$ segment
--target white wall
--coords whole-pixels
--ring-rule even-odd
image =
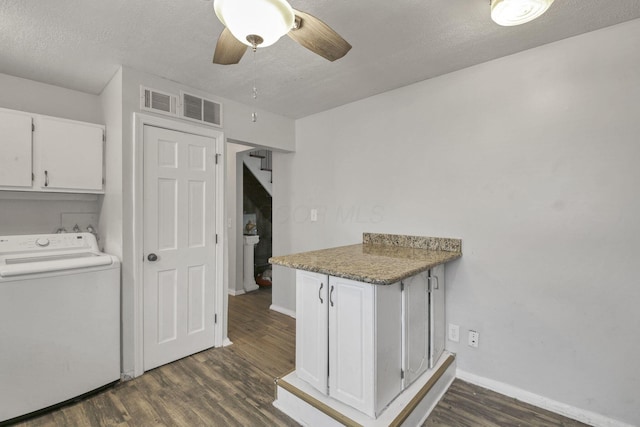
[[[64,194],[51,194],[16,192],[10,192],[0,191],[0,235],[43,234],[55,233],[57,229],[63,226],[63,214],[97,214],[98,197],[94,195],[71,196]],[[80,224],[84,231],[86,224]],[[67,231],[71,232],[73,228],[67,227]]]
[[[640,371],[637,367],[640,288],[637,239],[640,235],[640,167],[640,19],[572,38],[396,90],[296,121],[296,153],[274,156],[274,255],[360,242],[363,231],[463,238],[463,258],[447,265],[447,320],[461,326],[463,341],[469,328],[481,332],[479,349],[449,342],[449,349],[457,353],[458,367],[469,373],[514,386],[549,399],[635,425],[640,425]],[[274,304],[294,309],[293,275],[285,269],[274,269]],[[320,210],[319,222],[310,223],[307,211],[313,206]]]
[[[101,104],[98,96],[64,88],[4,74],[0,74],[0,90],[2,94],[0,101],[0,107],[18,110],[45,115],[95,123],[103,123]]]
[[[243,192],[242,190],[243,186],[242,153],[253,148],[244,145],[233,143],[227,143],[227,149],[226,153],[227,161],[227,169],[226,174],[227,178],[226,187],[226,207],[228,250],[228,289],[230,295],[236,295],[244,293],[243,282],[243,243],[242,236]]]
[[[123,119],[122,98],[122,67],[116,73],[100,95],[106,128],[107,140],[105,147],[105,192],[100,205],[100,235],[103,236],[104,251],[122,258],[123,202],[122,179],[122,123]]]
[[[100,100],[97,96],[12,76],[0,74],[0,107],[51,116],[103,124]],[[99,197],[90,195],[74,196],[48,194],[44,196],[37,193],[11,195],[12,192],[0,192],[0,235],[52,233],[62,225],[61,214],[66,213],[98,213],[98,203]]]

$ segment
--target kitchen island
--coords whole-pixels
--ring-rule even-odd
[[[303,425],[411,425],[425,418],[452,381],[455,373],[455,358],[444,350],[445,339],[444,294],[444,264],[461,257],[461,240],[456,239],[365,233],[361,244],[270,258],[271,263],[296,269],[296,370],[283,378],[277,380],[277,399],[275,405]]]

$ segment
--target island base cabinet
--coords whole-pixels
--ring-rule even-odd
[[[374,418],[402,391],[402,339],[401,335],[402,299],[400,284],[378,286],[331,276],[329,280],[329,395],[334,398]]]
[[[404,290],[403,294],[404,316],[405,320],[403,330],[404,334],[404,386],[407,387],[429,368],[430,358],[430,342],[429,305],[430,301],[428,272],[424,272],[403,280]]]
[[[445,266],[442,264],[435,267],[428,272],[429,276],[429,317],[430,315],[429,324],[430,359],[429,368],[433,368],[436,364],[444,351],[446,342],[445,294]]]
[[[328,276],[321,274],[299,270],[296,270],[296,370],[298,377],[314,387],[326,396],[328,392],[328,284]]]
[[[429,369],[434,367],[444,350],[445,334],[444,265],[389,285],[377,285],[300,270],[296,273],[296,371],[298,377],[322,393],[352,407],[373,418],[377,418],[394,398]]]
[[[404,388],[406,388],[426,371],[434,367],[444,351],[445,345],[445,284],[444,265],[439,265],[428,271],[402,280],[404,286],[403,299],[404,325],[403,330],[404,366]]]

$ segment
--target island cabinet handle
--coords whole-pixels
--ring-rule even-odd
[[[329,298],[330,302],[330,304],[333,308],[334,304],[332,297],[334,289],[334,286],[331,286]]]
[[[438,276],[430,276],[432,277],[428,277],[429,282],[430,282],[435,279],[435,286],[434,284],[433,289],[439,289],[439,281]]]
[[[318,296],[321,303],[322,305],[324,302],[321,296],[321,292],[323,288],[323,283],[321,283],[321,285],[319,289]]]

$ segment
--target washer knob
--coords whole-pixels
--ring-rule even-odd
[[[35,243],[39,246],[41,247],[45,247],[49,245],[50,243],[49,239],[47,238],[38,238]]]

